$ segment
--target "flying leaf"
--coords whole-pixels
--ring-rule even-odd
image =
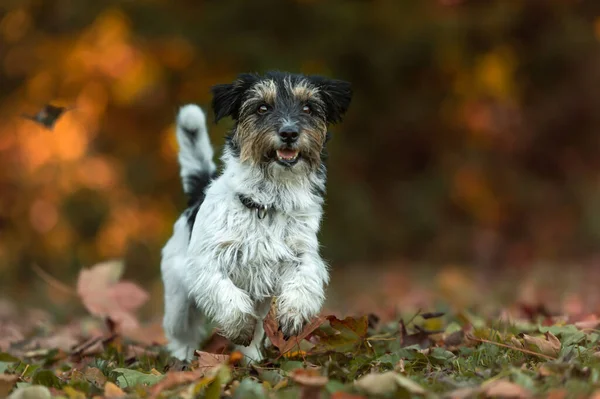
[[[71,107],[56,106],[49,104],[45,104],[35,115],[23,114],[22,115],[23,118],[31,120],[51,130],[54,126],[58,120],[64,113],[73,108]]]
[[[77,292],[86,308],[92,315],[109,318],[118,327],[124,330],[134,330],[139,327],[137,319],[133,313],[150,298],[148,294],[134,283],[122,281],[118,281],[123,272],[123,263],[119,261],[111,261],[99,264],[89,269],[85,269],[80,272],[77,284]]]

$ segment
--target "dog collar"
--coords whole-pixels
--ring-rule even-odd
[[[266,215],[270,207],[266,205],[259,204],[255,202],[250,198],[242,194],[238,194],[238,197],[241,203],[246,207],[251,210],[255,210],[259,219],[263,219]]]

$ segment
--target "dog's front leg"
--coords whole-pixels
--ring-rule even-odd
[[[300,333],[305,324],[312,318],[318,315],[324,300],[324,289],[329,280],[327,267],[318,254],[317,252],[301,255],[301,261],[296,267],[292,267],[283,274],[281,282],[281,292],[277,302],[277,309],[279,324],[282,331],[286,337],[294,336]]]
[[[218,270],[208,268],[196,260],[191,260],[193,269],[198,271],[196,280],[192,286],[191,294],[198,307],[216,323],[221,330],[221,334],[236,344],[246,346],[251,342],[257,321],[254,309],[254,304],[248,293],[236,286],[227,275]]]

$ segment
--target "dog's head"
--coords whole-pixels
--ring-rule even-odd
[[[300,172],[315,170],[320,165],[322,151],[326,140],[328,124],[340,122],[351,101],[351,87],[348,82],[315,76],[308,76],[278,72],[270,72],[262,76],[255,74],[241,74],[234,83],[218,85],[212,88],[213,98],[212,104],[216,121],[228,116],[232,117],[236,122],[230,141],[234,155],[238,156],[241,162],[256,165],[274,165]]]

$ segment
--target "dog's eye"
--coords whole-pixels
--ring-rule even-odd
[[[311,114],[312,112],[312,110],[310,106],[308,105],[304,105],[302,109],[302,112],[306,114]]]
[[[269,110],[269,106],[264,104],[260,106],[257,111],[260,114],[264,114],[268,112]]]

